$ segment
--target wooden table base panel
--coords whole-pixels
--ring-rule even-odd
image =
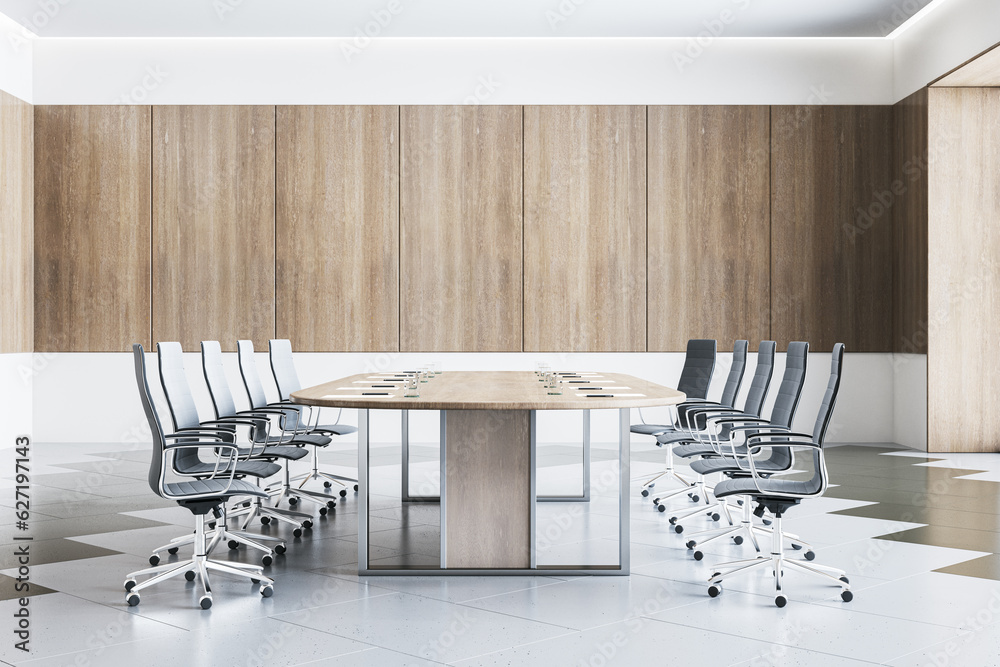
[[[443,565],[448,568],[529,568],[531,564],[532,525],[531,499],[532,493],[531,410],[446,410],[443,417],[445,472],[445,482],[442,496],[445,531]]]

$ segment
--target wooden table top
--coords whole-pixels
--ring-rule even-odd
[[[583,372],[563,374],[562,395],[551,395],[533,371],[446,371],[420,384],[420,398],[404,398],[405,373],[369,373],[351,376],[291,393],[292,402],[315,406],[372,409],[450,410],[457,409],[540,410],[583,409],[610,409],[672,405],[685,401],[685,395],[679,391],[628,375],[612,373]]]

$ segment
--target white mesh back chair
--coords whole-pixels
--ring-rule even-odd
[[[286,339],[271,339],[269,343],[269,355],[272,372],[280,398],[286,401],[290,399],[290,394],[302,388],[296,370],[290,341]],[[324,487],[329,489],[335,485],[339,486],[340,496],[347,497],[347,485],[353,485],[353,491],[358,491],[358,479],[326,472],[319,469],[318,448],[313,448],[312,470],[304,475],[294,478],[293,481],[301,481],[300,487],[311,480],[323,481]],[[337,420],[332,424],[319,424],[321,409],[298,405],[306,423],[304,427],[309,433],[329,435],[343,435],[356,432],[356,427],[338,423],[343,410],[338,410]]]
[[[241,457],[234,434],[216,430],[193,430],[165,435],[151,397],[146,372],[143,348],[137,344],[133,346],[135,375],[141,401],[151,431],[153,443],[148,482],[153,492],[191,511],[195,518],[194,553],[190,559],[159,565],[128,574],[125,582],[126,602],[131,607],[140,603],[140,591],[181,574],[189,581],[197,580],[201,594],[198,605],[204,610],[212,606],[212,591],[208,574],[212,571],[250,580],[259,586],[261,596],[270,597],[273,593],[274,580],[263,575],[261,566],[208,559],[209,547],[206,530],[206,515],[236,497],[263,497],[263,492],[252,484],[238,478],[236,465]],[[177,481],[168,481],[167,473],[175,468],[174,459],[180,455],[187,456],[192,453],[209,457],[211,469],[205,474],[180,476]],[[139,582],[137,578],[152,575],[149,579]]]

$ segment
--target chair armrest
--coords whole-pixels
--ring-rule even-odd
[[[769,433],[765,432],[759,432],[747,437],[747,445],[752,441],[758,440],[762,438],[775,438],[779,437],[786,438],[794,438],[797,440],[787,440],[784,442],[799,442],[803,441],[812,442],[812,434],[787,431],[777,431]],[[767,431],[767,428],[762,428],[758,431]]]
[[[227,484],[222,493],[228,493],[236,474],[236,467],[233,463],[239,458],[239,448],[232,444],[219,442],[184,442],[166,445],[164,452],[164,460],[167,452],[172,452],[183,449],[211,449],[216,455],[216,462],[212,472],[208,479],[216,479],[220,472],[229,472]],[[196,499],[202,497],[216,497],[218,493],[183,496],[189,499]],[[220,467],[224,450],[229,452],[225,467]],[[179,497],[166,494],[169,499]]]
[[[216,438],[223,442],[230,444],[235,443],[236,438],[234,433],[230,430],[192,427],[193,428],[179,429],[176,433],[163,435],[165,439],[194,438],[203,437],[212,438]]]
[[[810,441],[784,441],[786,442],[761,443],[748,448],[750,455],[746,458],[749,462],[751,475],[758,492],[769,496],[791,498],[795,499],[809,497],[822,494],[826,487],[825,455],[822,446]],[[792,449],[800,448],[813,450],[819,454],[820,473],[822,482],[818,493],[809,495],[764,491],[760,486],[760,481],[763,479],[756,470],[754,454],[758,453],[764,448],[780,448]]]

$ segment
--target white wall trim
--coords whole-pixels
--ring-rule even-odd
[[[0,13],[0,89],[28,103],[33,103],[33,51],[35,36],[21,25]]]

